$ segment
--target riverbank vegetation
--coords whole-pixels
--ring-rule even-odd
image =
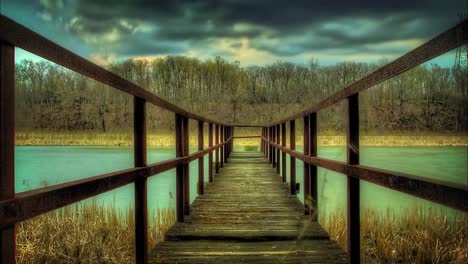
[[[116,263],[134,263],[134,214],[132,209],[122,211],[113,206],[109,207],[94,202],[69,206],[34,218],[18,224],[16,237],[17,247],[17,255],[16,259],[18,264],[41,263],[59,264],[92,263],[102,263],[107,264]],[[157,243],[163,240],[165,231],[175,222],[175,213],[172,208],[159,209],[151,215],[149,230],[149,245],[152,249]]]
[[[29,263],[134,263],[134,223],[132,210],[121,211],[113,207],[106,207],[95,203],[90,204],[70,206],[34,218],[19,224],[17,228],[17,260],[18,264]],[[366,208],[361,214],[361,225],[362,257],[364,263],[464,263],[468,260],[468,220],[465,215],[459,217],[454,220],[432,211],[415,209],[405,214],[395,214],[389,209],[385,215]],[[153,214],[149,232],[149,244],[151,248],[164,239],[164,233],[175,221],[175,214],[173,209],[162,209]],[[336,210],[328,214],[321,214],[319,221],[330,234],[331,238],[337,241],[342,247],[346,249],[346,222],[341,210]]]
[[[389,209],[386,214],[378,213],[370,209],[364,209],[361,213],[361,257],[364,263],[455,263],[463,264],[468,262],[468,216],[461,214],[453,220],[442,214],[420,208],[410,210],[402,214],[397,214]],[[330,234],[331,239],[336,240],[342,247],[346,248],[346,219],[341,210],[336,210],[327,215],[322,214],[319,221]]]
[[[58,132],[16,132],[16,145],[20,146],[43,145],[72,146],[133,146],[133,135],[129,133],[114,133],[110,132],[106,133],[98,132]],[[451,134],[433,135],[429,134],[413,135],[365,135],[361,136],[360,141],[361,146],[468,146],[468,135],[458,134]],[[175,146],[175,140],[174,133],[168,132],[164,134],[158,134],[150,133],[147,137],[148,146]],[[345,136],[340,136],[324,135],[318,137],[318,146],[344,146],[346,140]],[[234,139],[235,146],[260,146],[260,138],[254,138],[252,139]],[[190,142],[193,147],[197,146],[198,137],[195,131],[190,137]],[[302,136],[296,136],[296,146],[302,146]],[[259,132],[254,133],[246,133],[242,135],[258,135]],[[209,142],[205,132],[205,136],[204,143]]]

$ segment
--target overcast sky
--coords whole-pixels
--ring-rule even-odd
[[[131,58],[151,58],[169,55],[180,55],[207,59],[220,56],[230,60],[239,60],[242,65],[267,64],[279,60],[305,63],[315,58],[322,64],[333,64],[344,61],[374,62],[383,58],[393,59],[418,46],[432,37],[456,24],[458,20],[457,14],[466,9],[466,0],[363,0],[359,1],[343,0],[336,1],[318,0],[209,0],[203,1],[189,0],[0,0],[2,13],[67,48],[101,65],[111,62]],[[29,54],[19,51],[18,58],[33,58]],[[442,63],[453,63],[452,56],[447,56]]]

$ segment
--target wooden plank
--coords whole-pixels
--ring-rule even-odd
[[[290,191],[292,195],[296,195],[296,165],[295,158],[292,154],[292,151],[290,154]],[[295,149],[295,120],[291,120],[290,123],[290,150],[294,151]]]
[[[217,124],[222,124],[222,123],[191,113],[180,107],[175,105],[121,77],[95,64],[76,54],[49,40],[3,15],[0,15],[0,40],[10,43],[17,47],[21,48],[46,59],[97,81],[110,86],[137,97],[141,98],[150,103],[167,110],[192,119]]]
[[[157,246],[150,263],[166,263],[172,260],[178,263],[346,263],[346,256],[340,247],[334,241],[316,241],[312,240],[294,241],[276,241],[254,242],[222,241],[215,243],[205,240],[197,241],[181,241],[175,242],[169,241]]]
[[[204,192],[204,156],[203,156],[199,158],[198,163],[198,194],[203,196]],[[203,151],[204,145],[204,125],[203,121],[198,121],[198,149],[199,151]]]
[[[363,91],[378,84],[401,74],[413,68],[434,58],[444,54],[454,49],[459,46],[464,45],[468,42],[468,18],[460,23],[435,37],[425,43],[393,61],[385,65],[357,81],[352,83],[334,94],[324,99],[317,104],[307,108],[300,112],[275,122],[271,125],[287,122],[319,111],[335,104],[353,95]]]
[[[147,262],[148,256],[148,226],[147,203],[147,186],[146,177],[136,178],[134,192],[135,212],[135,249],[136,263],[143,264]],[[146,121],[145,100],[134,96],[134,163],[135,167],[147,167],[147,152]]]
[[[15,199],[15,109],[15,51],[13,46],[7,43],[0,41],[0,140],[0,200]],[[0,231],[0,263],[11,264],[15,263],[16,248],[15,235],[15,225],[11,224]]]
[[[212,182],[213,180],[213,153],[211,150],[209,153],[209,164],[208,162],[209,168],[209,182]],[[208,130],[208,142],[210,149],[213,145],[213,124],[211,123],[209,123]]]
[[[359,178],[355,178],[348,174],[347,177],[347,248],[348,258],[350,263],[360,263],[360,183]],[[347,99],[346,112],[347,123],[346,130],[346,135],[347,163],[351,165],[359,164],[359,109],[358,94],[355,94]]]

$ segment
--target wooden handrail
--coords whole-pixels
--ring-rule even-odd
[[[0,201],[0,229],[26,220],[41,214],[49,212],[59,208],[115,189],[134,182],[140,178],[146,178],[175,168],[179,165],[188,163],[199,158],[208,153],[218,149],[223,145],[228,144],[232,138],[222,143],[204,150],[193,153],[187,156],[171,159],[160,162],[150,164],[146,167],[141,167],[123,170],[83,179],[24,192],[16,194],[15,198],[6,200]]]
[[[431,59],[441,55],[457,47],[468,43],[468,19],[465,20],[413,50],[364,77],[318,103],[300,112],[275,122],[266,125],[262,131],[262,143],[267,143],[269,161],[275,166],[275,149],[282,150],[283,156],[282,173],[283,182],[285,178],[285,154],[290,153],[290,186],[291,194],[295,194],[295,159],[298,158],[304,161],[304,190],[305,197],[314,191],[316,203],[316,177],[316,166],[327,168],[347,175],[347,237],[348,259],[350,263],[360,263],[360,221],[359,217],[360,189],[359,180],[365,180],[392,189],[467,212],[468,208],[468,187],[434,180],[427,178],[369,167],[359,165],[359,106],[358,101],[359,93],[384,81],[401,74]],[[315,153],[310,153],[309,149],[317,149],[317,137],[316,124],[311,128],[307,118],[312,118],[316,123],[316,112],[346,100],[346,140],[347,159],[346,163],[317,158]],[[305,118],[304,133],[305,155],[295,150],[295,120],[299,118]],[[275,142],[274,131],[277,126],[282,125],[283,135],[282,146]],[[290,149],[285,147],[285,126],[288,121],[290,125]],[[318,219],[312,215],[313,221]],[[306,164],[313,165],[307,168]]]
[[[361,165],[352,165],[345,162],[323,158],[306,156],[302,153],[274,143],[266,138],[262,138],[267,144],[282,151],[299,160],[308,164],[320,167],[337,172],[341,174],[351,174],[353,177],[379,185],[397,191],[402,192],[440,204],[462,211],[468,212],[468,186],[440,180],[398,172]]]

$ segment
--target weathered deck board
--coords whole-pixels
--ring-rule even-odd
[[[304,215],[304,208],[296,196],[290,195],[288,186],[282,182],[280,178],[263,157],[261,153],[241,152],[234,152],[219,175],[214,176],[214,182],[205,187],[205,195],[199,196],[191,206],[191,215],[187,217],[184,223],[176,223],[165,235],[166,241],[158,245],[152,254],[150,263],[331,263],[346,263],[347,259],[345,253],[334,241],[330,241],[328,235],[318,223],[310,221],[308,217]]]

